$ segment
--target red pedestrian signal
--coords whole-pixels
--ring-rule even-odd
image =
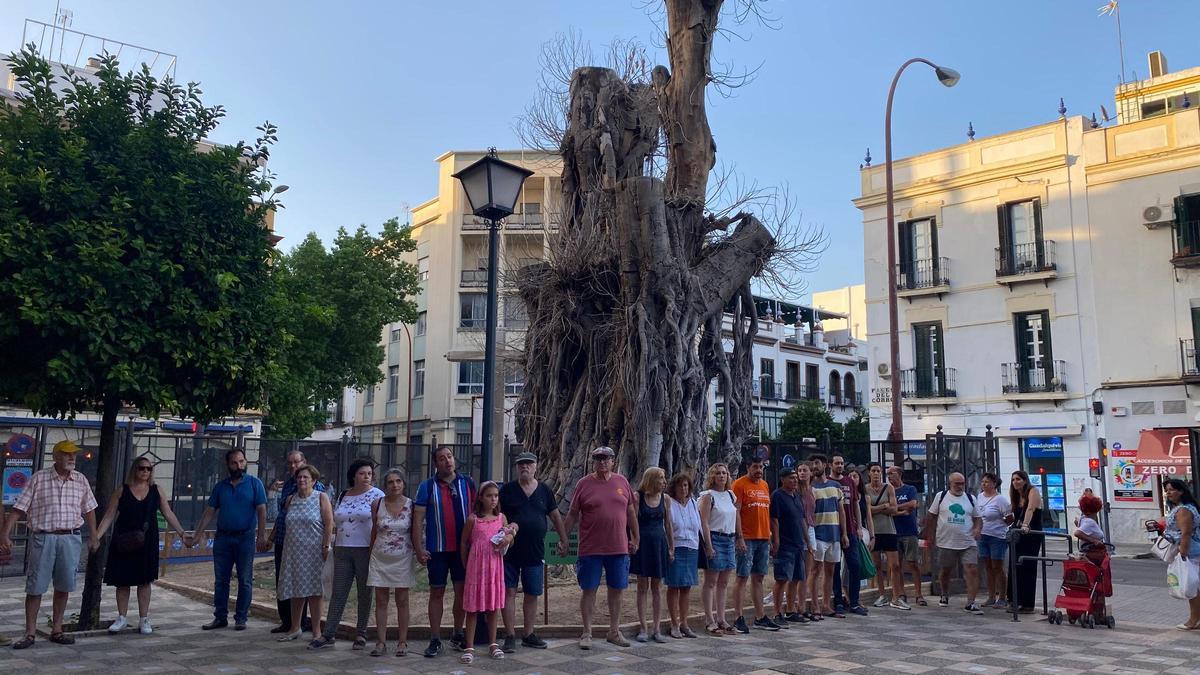
[[[1092,478],[1096,478],[1097,479],[1101,477],[1101,460],[1097,457],[1093,457],[1088,459],[1089,472]]]

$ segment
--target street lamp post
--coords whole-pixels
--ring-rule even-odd
[[[488,219],[488,253],[484,383],[481,441],[481,480],[490,480],[493,446],[493,422],[495,403],[495,376],[497,317],[497,280],[499,220],[513,214],[524,180],[534,172],[498,159],[493,147],[484,157],[453,175],[461,182],[474,215]]]
[[[887,268],[889,327],[889,336],[891,424],[888,436],[889,441],[899,442],[904,440],[901,398],[901,372],[898,366],[899,350],[899,333],[897,285],[896,280],[896,238],[894,208],[891,122],[894,93],[901,75],[910,64],[921,62],[933,68],[939,81],[946,87],[953,87],[959,80],[961,75],[952,69],[939,66],[924,58],[912,58],[904,63],[897,71],[891,83],[887,99],[885,117],[885,176],[886,188]],[[897,464],[902,460],[902,450],[898,444],[894,449]]]

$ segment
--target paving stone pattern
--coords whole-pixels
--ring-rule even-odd
[[[745,636],[672,640],[666,645],[637,644],[625,650],[606,644],[599,632],[591,652],[580,651],[573,640],[551,640],[550,650],[521,650],[497,662],[480,653],[473,666],[462,666],[452,650],[433,660],[420,656],[424,643],[411,643],[409,656],[371,658],[366,651],[351,651],[349,642],[339,641],[333,649],[309,651],[304,642],[278,643],[267,632],[273,624],[252,618],[248,631],[201,632],[198,627],[212,617],[207,606],[156,587],[152,615],[157,630],[150,637],[134,633],[80,637],[75,646],[65,647],[39,639],[34,648],[22,652],[0,647],[0,673],[55,672],[158,673],[449,673],[490,672],[515,673],[651,673],[658,675],[728,673],[819,673],[823,672],[978,673],[1023,672],[1058,673],[1200,673],[1200,631],[1185,634],[1168,626],[1122,621],[1116,630],[1052,626],[1032,615],[1015,624],[995,610],[981,617],[964,614],[959,601],[948,608],[915,608],[911,613],[878,608],[868,617],[852,617],[771,633],[757,630]],[[21,586],[10,579],[0,584],[0,631],[15,638],[22,622]],[[1171,623],[1183,610],[1182,602],[1173,601]],[[113,616],[111,596],[106,592],[105,617]],[[76,594],[70,608],[79,606]]]

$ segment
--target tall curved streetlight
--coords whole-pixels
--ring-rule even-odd
[[[912,58],[904,63],[897,71],[891,83],[887,99],[885,117],[885,159],[888,299],[890,351],[891,424],[888,441],[904,441],[901,398],[901,372],[898,366],[899,352],[899,333],[897,285],[896,280],[896,237],[894,207],[891,123],[894,94],[901,75],[906,68],[915,63],[922,63],[932,67],[940,83],[947,87],[953,87],[960,79],[959,73],[952,69],[940,66],[924,58]],[[903,448],[897,444],[893,451],[896,464],[903,460]]]

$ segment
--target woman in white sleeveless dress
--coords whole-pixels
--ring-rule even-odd
[[[371,538],[371,553],[367,584],[375,589],[377,640],[371,656],[382,656],[387,653],[387,626],[389,591],[393,591],[396,603],[398,628],[396,657],[406,655],[409,620],[408,589],[415,585],[414,564],[414,550],[411,537],[412,521],[412,500],[406,496],[404,474],[398,469],[390,469],[383,476],[384,496],[373,504],[373,526]]]

